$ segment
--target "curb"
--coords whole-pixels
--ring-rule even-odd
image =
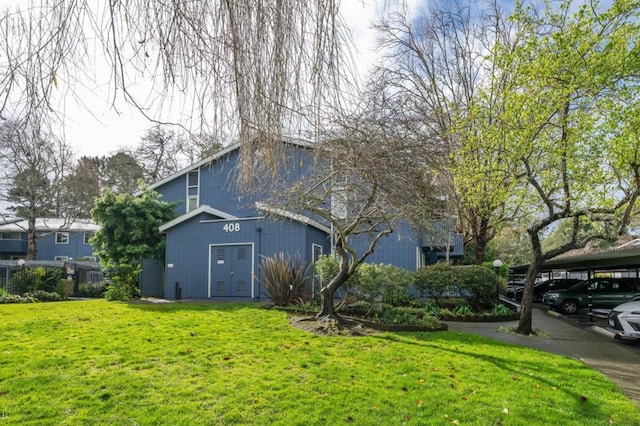
[[[612,339],[615,338],[615,334],[602,327],[597,325],[590,326],[593,331],[601,335]]]
[[[552,317],[558,318],[562,318],[563,316],[563,315],[555,311],[551,310],[547,310],[547,315],[554,316]]]

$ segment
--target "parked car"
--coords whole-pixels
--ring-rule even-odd
[[[624,303],[613,308],[608,315],[608,325],[607,329],[615,334],[617,338],[628,339],[636,339],[640,340],[640,301],[629,302]]]
[[[588,296],[591,295],[592,299],[592,307],[595,309],[610,309],[627,301],[640,300],[640,279],[634,278],[608,278],[602,277],[582,281],[567,289],[550,291],[544,294],[542,302],[551,307],[551,309],[558,310],[566,314],[575,314],[580,309],[588,307]]]
[[[533,297],[533,302],[541,302],[543,296],[546,292],[566,289],[576,284],[582,280],[578,279],[551,279],[543,281],[534,284]],[[521,302],[524,291],[524,285],[521,286],[513,287],[507,291],[506,296],[511,298],[519,302]]]

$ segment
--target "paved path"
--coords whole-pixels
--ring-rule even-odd
[[[449,330],[473,333],[494,339],[537,349],[574,358],[581,361],[604,374],[640,407],[640,354],[633,350],[624,343],[614,341],[611,334],[599,326],[593,326],[581,325],[557,315],[552,315],[543,309],[534,308],[533,313],[533,328],[549,333],[550,337],[544,337],[524,336],[498,331],[501,326],[517,326],[518,322],[514,321],[502,323],[476,323],[446,322]]]

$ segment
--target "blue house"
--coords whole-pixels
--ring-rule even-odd
[[[91,221],[83,219],[79,220],[74,220],[54,218],[37,218],[35,227],[37,236],[36,245],[36,261],[64,261],[81,259],[91,261],[96,261],[92,246],[89,244],[89,240],[100,227]],[[13,260],[25,258],[27,253],[27,235],[28,221],[19,217],[0,224],[0,260]]]
[[[151,185],[150,188],[161,194],[163,201],[176,203],[177,218],[161,226],[160,230],[166,235],[165,265],[154,265],[147,261],[143,263],[142,294],[169,298],[220,299],[261,299],[269,297],[261,283],[260,260],[282,252],[297,256],[307,265],[322,255],[331,253],[331,230],[327,224],[310,217],[265,204],[262,195],[240,193],[237,183],[237,166],[239,158],[239,144],[234,144],[213,155]],[[378,243],[378,247],[369,262],[393,264],[413,271],[448,253],[451,259],[462,255],[462,237],[448,231],[446,240],[448,245],[445,249],[440,238],[437,245],[406,223]],[[298,140],[285,140],[283,150],[288,161],[284,181],[294,179],[304,173],[313,160],[313,144]],[[157,267],[165,269],[158,272]]]

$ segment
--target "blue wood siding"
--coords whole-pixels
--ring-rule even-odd
[[[37,239],[36,247],[37,249],[36,260],[54,260],[56,256],[65,256],[69,258],[78,259],[94,256],[93,251],[93,247],[89,244],[84,244],[84,232],[74,232],[68,231],[69,238],[68,244],[56,244],[56,232],[52,232],[51,235]]]
[[[141,296],[146,297],[164,297],[164,265],[159,261],[151,259],[143,259],[141,262],[141,273],[139,279],[139,285]]]
[[[312,255],[312,244],[322,245],[326,253],[329,249],[329,241],[324,233],[301,223],[288,220],[274,221],[257,218],[242,220],[219,220],[209,221],[207,215],[201,215],[167,230],[166,274],[165,297],[172,299],[176,297],[175,288],[178,282],[182,298],[204,299],[209,297],[210,273],[211,262],[210,255],[212,246],[227,245],[251,245],[253,254],[253,273],[256,279],[252,282],[253,298],[260,299],[267,297],[267,293],[260,282],[259,262],[261,258],[272,256],[282,251],[291,255],[298,253],[305,262],[310,262]],[[234,225],[238,223],[238,229],[225,230],[225,226]]]

